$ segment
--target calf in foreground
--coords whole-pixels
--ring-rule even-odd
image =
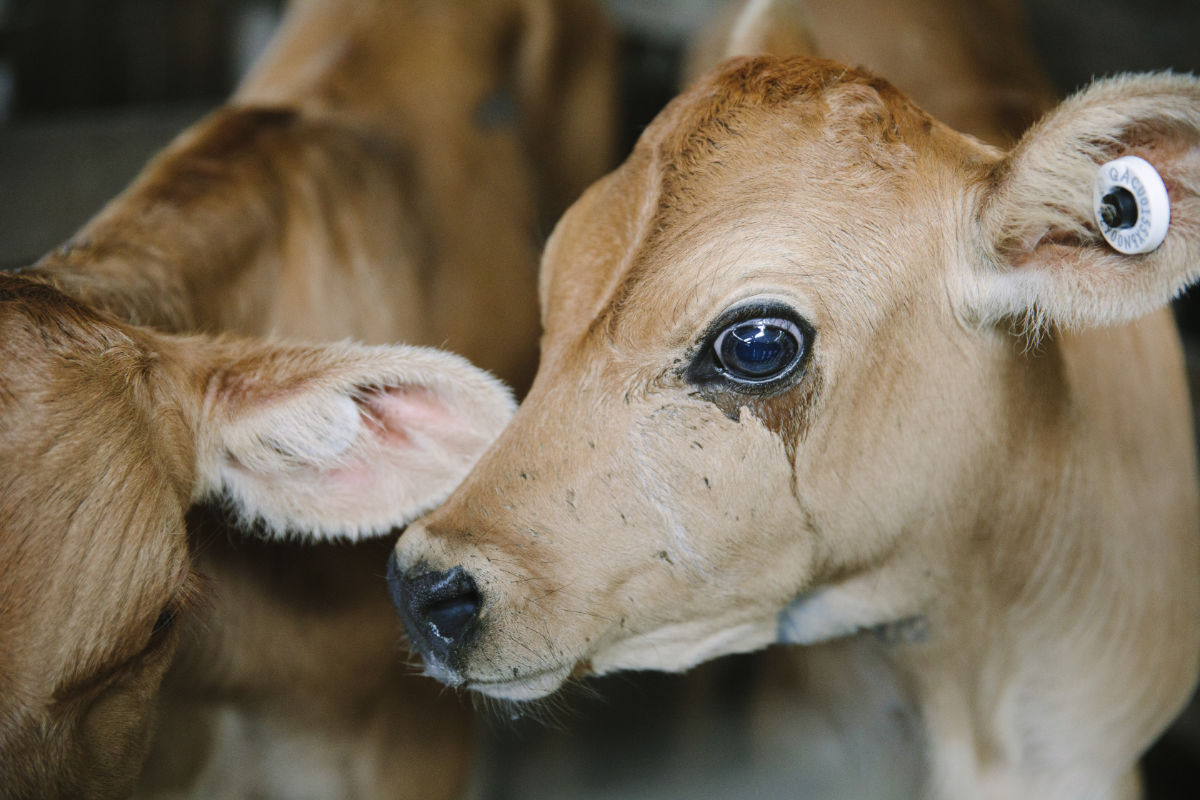
[[[816,644],[846,658],[845,675],[882,667],[897,688],[896,706],[912,708],[927,755],[926,794],[941,798],[1137,797],[1137,759],[1190,695],[1200,652],[1200,561],[1195,456],[1180,345],[1165,303],[1200,273],[1200,82],[1187,76],[1136,76],[1103,81],[1059,106],[1005,153],[937,123],[882,80],[830,61],[764,58],[731,61],[674,101],[649,128],[624,166],[591,188],[560,222],[544,256],[540,287],[545,331],[540,371],[518,414],[444,506],[407,529],[389,566],[393,596],[430,673],[448,683],[514,701],[546,696],[570,677],[626,669],[682,670],[711,658],[779,642]],[[1160,247],[1146,255],[1121,255],[1104,243],[1095,220],[1092,183],[1101,164],[1133,153],[1161,172],[1170,196],[1171,227]]]
[[[297,0],[267,53],[228,104],[183,134],[75,238],[22,274],[0,280],[0,797],[200,796],[205,797],[451,797],[463,788],[471,742],[469,710],[408,673],[380,567],[398,527],[444,498],[512,413],[508,390],[460,358],[425,349],[351,345],[285,346],[209,335],[447,346],[514,384],[528,383],[536,353],[536,230],[539,217],[598,175],[608,142],[606,38],[578,3]],[[225,505],[244,525],[213,525],[202,505]]]

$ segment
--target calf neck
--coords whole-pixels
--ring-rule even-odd
[[[812,644],[855,636],[891,669],[920,720],[927,752],[927,790],[935,797],[1135,797],[1137,758],[1187,699],[1198,673],[1200,596],[1196,469],[1180,345],[1165,303],[1200,271],[1200,84],[1174,75],[1128,77],[1097,84],[1049,114],[1006,154],[937,123],[884,81],[829,61],[762,58],[730,62],[675,100],[648,128],[625,165],[590,189],[558,224],[544,256],[540,288],[545,329],[539,373],[515,418],[447,502],[402,536],[390,568],[394,599],[433,676],[510,700],[541,697],[573,676],[630,669],[682,670],[708,659],[778,642]],[[1150,254],[1126,257],[1107,248],[1092,217],[1092,180],[1101,162],[1132,152],[1154,163],[1170,190],[1172,223],[1164,245]]]

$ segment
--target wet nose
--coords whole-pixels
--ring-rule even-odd
[[[444,662],[453,648],[465,641],[474,630],[481,604],[481,599],[474,580],[460,565],[445,571],[433,571],[418,567],[402,570],[394,554],[389,558],[387,576],[391,597],[414,643],[423,654],[435,656]]]

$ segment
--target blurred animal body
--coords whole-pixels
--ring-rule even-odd
[[[444,497],[511,415],[510,391],[458,355],[413,345],[448,347],[518,387],[529,381],[536,354],[535,272],[538,228],[606,167],[611,139],[610,46],[601,22],[584,3],[295,0],[270,48],[228,103],[183,134],[71,241],[24,272],[0,280],[0,797],[232,796],[451,797],[463,789],[471,741],[467,709],[404,673],[396,624],[379,573],[394,530]]]

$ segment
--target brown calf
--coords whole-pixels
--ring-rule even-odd
[[[462,789],[470,740],[466,709],[404,673],[396,623],[379,574],[391,539],[379,538],[444,496],[512,412],[507,391],[461,359],[437,351],[343,344],[305,347],[208,337],[215,333],[447,345],[517,385],[529,382],[536,349],[535,275],[538,226],[600,172],[610,149],[609,41],[583,3],[298,0],[270,49],[230,103],[185,133],[72,241],[20,276],[0,276],[0,706],[0,797],[97,797],[188,793],[199,796],[448,797]],[[253,536],[228,532],[230,514],[257,530]]]
[[[128,794],[142,769],[161,682],[175,658],[199,660],[207,669],[208,705],[220,709],[222,682],[245,678],[252,665],[273,689],[258,698],[265,725],[305,715],[291,708],[270,714],[275,695],[331,713],[326,697],[297,696],[291,675],[314,667],[287,663],[269,672],[252,643],[238,643],[238,632],[253,624],[268,658],[347,661],[368,670],[359,680],[379,680],[395,656],[386,624],[352,632],[337,649],[322,644],[320,627],[289,629],[286,609],[256,609],[271,600],[269,585],[257,587],[260,597],[235,584],[236,608],[225,608],[229,587],[210,563],[221,556],[189,538],[184,516],[195,503],[218,496],[263,537],[354,538],[386,533],[444,495],[507,420],[512,402],[501,385],[460,358],[431,349],[353,345],[287,346],[165,335],[121,323],[37,282],[0,275],[0,298],[3,494],[0,503],[0,639],[0,742],[4,757],[0,797],[98,797]],[[381,715],[352,714],[364,724],[417,723],[418,715],[403,707]],[[405,683],[383,697],[428,706],[429,700]],[[191,750],[174,758],[194,761],[205,757],[204,730],[191,730]],[[370,790],[379,753],[357,759],[368,775],[354,791]],[[447,723],[428,722],[432,736],[463,729],[451,706]],[[215,629],[182,636],[180,620],[193,616]],[[392,780],[430,781],[406,761],[412,777],[385,769]],[[252,547],[236,556],[270,561],[271,554]],[[431,782],[443,794],[458,780],[451,774]],[[207,722],[165,718],[165,729]],[[462,759],[463,745],[450,740],[449,761]],[[362,590],[354,603],[360,613],[373,607]],[[347,611],[335,608],[324,612],[324,626]],[[226,653],[206,640],[243,644]],[[328,581],[341,580],[335,550]],[[317,739],[328,732],[316,727],[299,735]]]
[[[407,530],[389,567],[394,597],[431,675],[499,698],[526,699],[551,693],[570,676],[626,669],[682,670],[707,659],[781,642],[814,644],[823,659],[842,658],[840,702],[846,719],[888,718],[908,708],[927,757],[923,793],[938,798],[1135,797],[1138,757],[1178,710],[1195,684],[1200,654],[1200,556],[1195,456],[1180,348],[1165,302],[1200,273],[1200,81],[1166,74],[1103,81],[1058,107],[1006,154],[940,125],[883,80],[829,61],[761,58],[732,61],[674,101],[649,128],[624,166],[591,188],[558,224],[544,256],[540,286],[545,330],[539,374],[513,421],[445,504]],[[1171,222],[1164,244],[1148,255],[1120,255],[1101,240],[1093,209],[1093,182],[1101,164],[1131,152],[1156,165],[1169,190]]]

